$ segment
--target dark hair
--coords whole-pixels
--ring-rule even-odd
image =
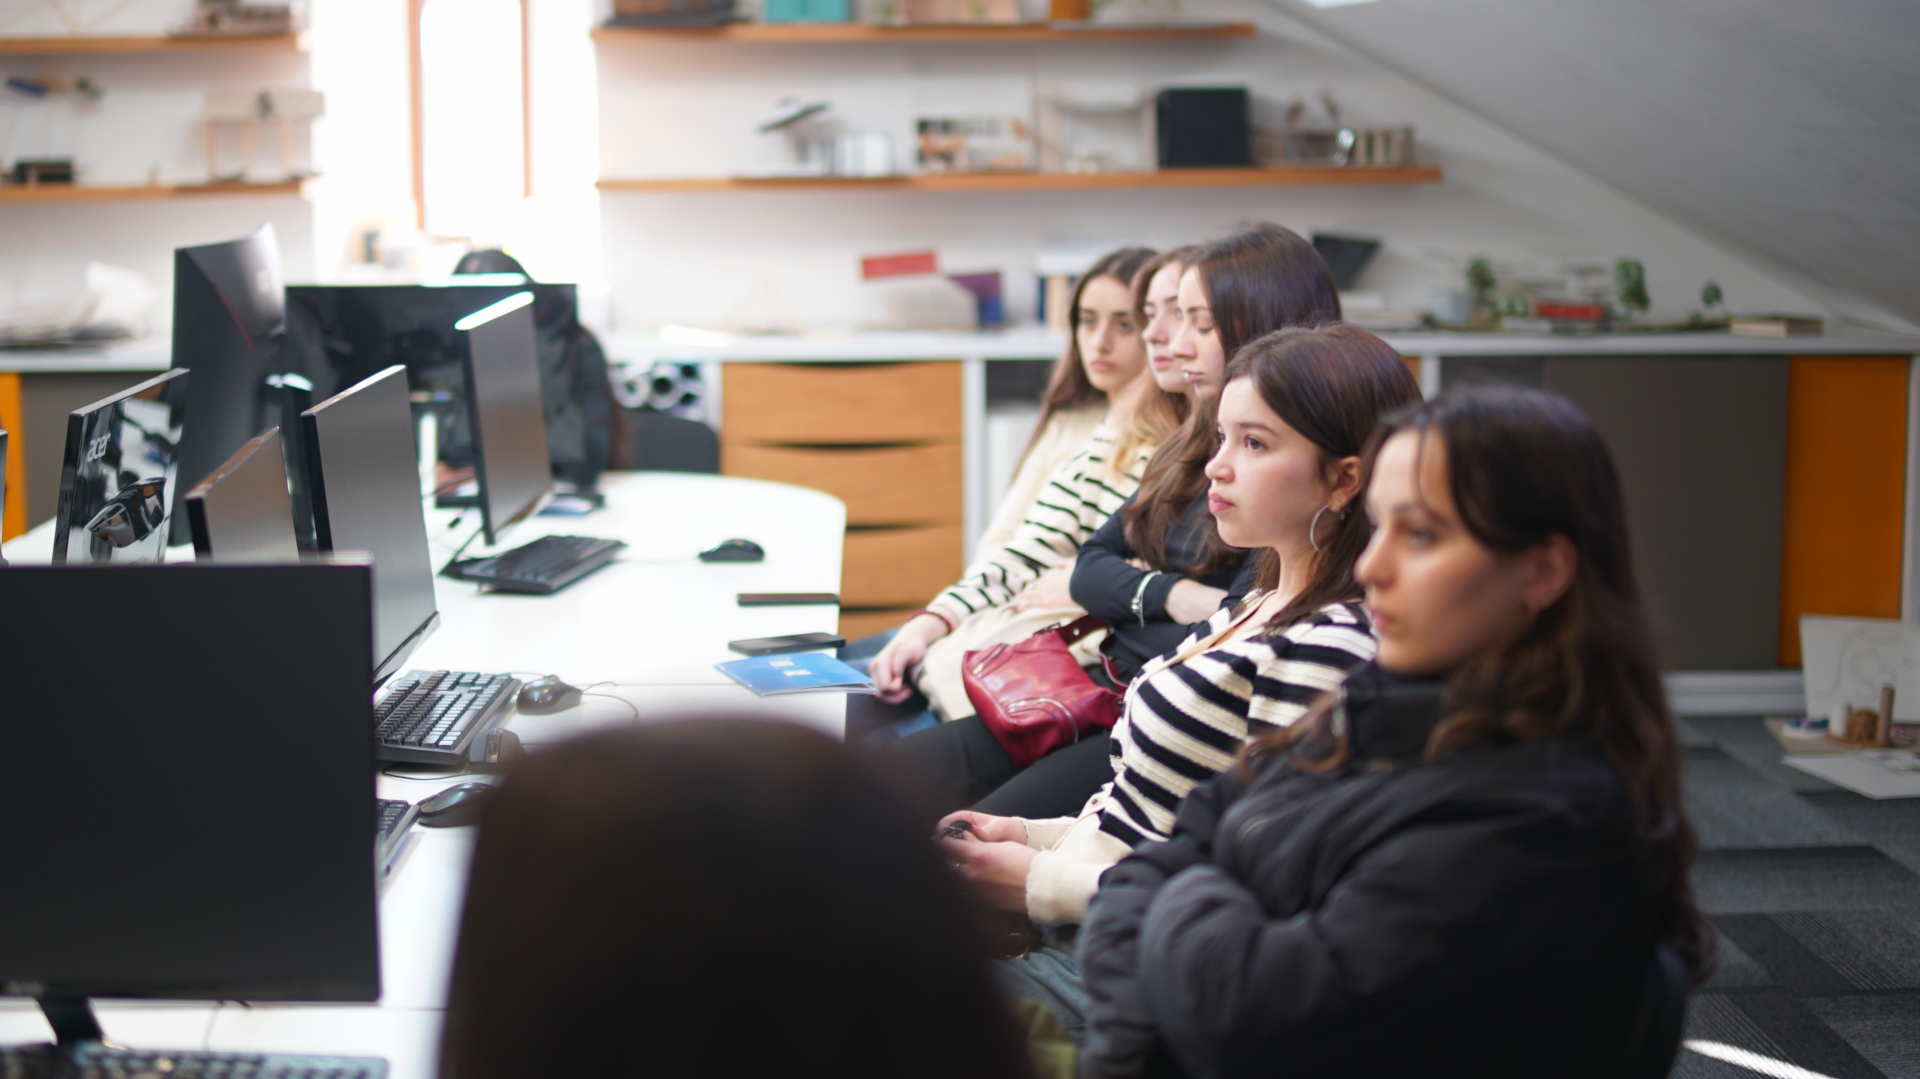
[[[1244,378],[1253,381],[1268,408],[1317,447],[1323,472],[1340,459],[1363,455],[1370,436],[1383,418],[1420,400],[1420,390],[1403,357],[1385,341],[1364,329],[1342,323],[1323,327],[1298,327],[1273,332],[1243,347],[1227,366],[1226,382]],[[1354,567],[1371,534],[1365,514],[1351,503],[1315,522],[1318,550],[1309,583],[1269,624],[1271,634],[1329,603],[1359,598],[1361,590],[1354,580]],[[1256,551],[1259,588],[1270,589],[1278,584],[1280,565],[1273,550]]]
[[[494,248],[470,251],[462,256],[452,272],[457,275],[504,273],[515,273],[530,277],[520,263],[501,249]]]
[[[1056,361],[1041,400],[1041,408],[1033,433],[1021,454],[1022,460],[1037,442],[1055,413],[1062,410],[1078,408],[1105,400],[1105,395],[1091,384],[1086,375],[1075,329],[1083,293],[1089,282],[1102,277],[1111,278],[1130,287],[1139,267],[1155,256],[1155,251],[1144,247],[1127,247],[1108,253],[1095,262],[1076,281],[1067,311],[1069,328],[1066,349]]]
[[[1225,356],[1230,362],[1245,344],[1274,330],[1339,321],[1342,313],[1331,270],[1309,241],[1278,225],[1261,222],[1201,248],[1188,264],[1205,294]],[[1127,542],[1139,556],[1158,568],[1201,576],[1232,566],[1241,556],[1218,540],[1217,533],[1209,526],[1205,553],[1194,566],[1170,566],[1166,548],[1170,532],[1208,484],[1202,470],[1216,448],[1216,403],[1196,400],[1182,430],[1162,444],[1147,467],[1137,493],[1122,511]]]
[[[450,1079],[512,1079],[533,1075],[762,1077],[803,1072],[878,1079],[909,1075],[977,1079],[1031,1076],[1025,1044],[993,983],[976,914],[929,840],[935,819],[892,788],[848,748],[791,724],[705,719],[588,737],[534,755],[515,771],[484,811],[462,918],[442,1042],[441,1075]]]
[[[1652,852],[1658,900],[1656,931],[1680,952],[1697,981],[1711,968],[1712,934],[1699,914],[1687,875],[1697,846],[1681,797],[1682,750],[1663,689],[1653,627],[1633,567],[1624,497],[1611,452],[1593,423],[1568,400],[1536,390],[1482,387],[1440,396],[1391,418],[1376,434],[1368,454],[1369,481],[1381,447],[1392,435],[1409,430],[1421,437],[1421,454],[1436,446],[1444,452],[1449,490],[1463,525],[1476,540],[1496,552],[1514,553],[1537,548],[1557,535],[1566,537],[1576,553],[1576,573],[1566,594],[1538,614],[1517,639],[1469,659],[1446,676],[1446,715],[1425,746],[1428,759],[1469,746],[1555,738],[1600,745],[1618,768],[1635,811],[1634,839]],[[1325,702],[1301,722],[1250,747],[1251,754],[1300,744],[1294,759],[1304,768],[1324,768],[1345,758],[1348,746],[1328,734]]]

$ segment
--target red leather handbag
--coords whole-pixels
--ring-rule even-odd
[[[1050,627],[1022,641],[964,653],[962,671],[964,688],[980,719],[1021,770],[1053,750],[1078,741],[1082,736],[1113,727],[1122,712],[1122,695],[1094,682],[1069,651],[1070,645],[1107,624],[1090,614],[1066,625]]]

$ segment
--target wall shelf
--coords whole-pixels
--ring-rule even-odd
[[[602,192],[882,191],[892,190],[975,192],[1156,188],[1398,185],[1439,183],[1445,176],[1438,166],[1380,167],[1303,167],[1171,169],[1148,172],[1068,173],[1008,172],[940,173],[870,178],[858,177],[700,178],[686,179],[603,179],[596,184]]]
[[[308,39],[304,33],[282,33],[278,34],[185,36],[52,36],[0,38],[0,55],[39,56],[200,52],[210,50],[255,49],[274,49],[306,52]]]
[[[619,25],[596,27],[591,34],[596,41],[655,42],[711,41],[758,44],[817,44],[899,42],[1042,42],[1102,40],[1206,40],[1254,38],[1258,29],[1253,23],[1142,24],[1068,23],[979,24],[894,26],[859,23],[772,24],[762,23],[738,23],[711,27],[662,27]]]
[[[306,181],[295,180],[282,182],[181,185],[129,185],[125,186],[44,184],[35,186],[0,184],[0,203],[87,202],[219,197],[224,196],[267,197],[306,197]]]

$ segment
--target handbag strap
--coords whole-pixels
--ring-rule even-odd
[[[1070,645],[1091,633],[1108,628],[1108,624],[1104,620],[1090,614],[1066,624],[1056,627],[1054,631],[1063,643]]]

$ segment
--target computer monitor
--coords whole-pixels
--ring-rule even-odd
[[[287,563],[300,561],[280,429],[274,426],[256,436],[186,494],[186,506],[197,560],[228,563]]]
[[[186,370],[177,368],[69,413],[51,557],[55,565],[73,561],[100,563],[163,563],[169,532],[169,512],[175,488],[185,400],[190,379]]]
[[[321,551],[364,551],[374,556],[374,678],[381,682],[400,669],[417,644],[437,628],[439,620],[434,592],[434,577],[423,512],[405,369],[395,365],[301,414],[317,544]]]
[[[292,286],[287,289],[287,329],[280,366],[303,377],[314,387],[314,400],[322,399],[394,364],[406,365],[416,413],[434,415],[438,459],[457,467],[473,464],[474,446],[465,378],[469,349],[468,334],[453,329],[457,321],[515,293],[532,292],[536,340],[548,348],[579,336],[576,287],[571,284],[525,284],[519,275],[457,275],[444,285],[392,286]],[[448,492],[441,505],[473,505],[478,497]]]
[[[187,565],[115,568],[14,567],[0,574],[0,611],[25,631],[7,643],[8,669],[31,674],[9,680],[0,723],[0,832],[0,926],[0,988],[40,999],[64,1041],[76,1012],[91,1023],[86,997],[372,1002],[381,994],[375,869],[370,842],[377,818],[369,677],[371,570],[363,563],[284,566]]]
[[[274,414],[265,381],[276,372],[280,337],[285,325],[285,298],[275,232],[269,223],[243,239],[216,244],[175,249],[172,365],[197,372],[188,404],[189,422],[180,451],[184,476],[205,476],[265,426],[290,424],[292,416]],[[185,491],[175,493],[174,544],[189,540],[182,504]]]
[[[535,342],[531,292],[521,291],[462,318],[453,325],[468,341],[465,387],[473,440],[474,464],[486,543],[495,545],[510,527],[535,512],[552,493],[553,483]]]

